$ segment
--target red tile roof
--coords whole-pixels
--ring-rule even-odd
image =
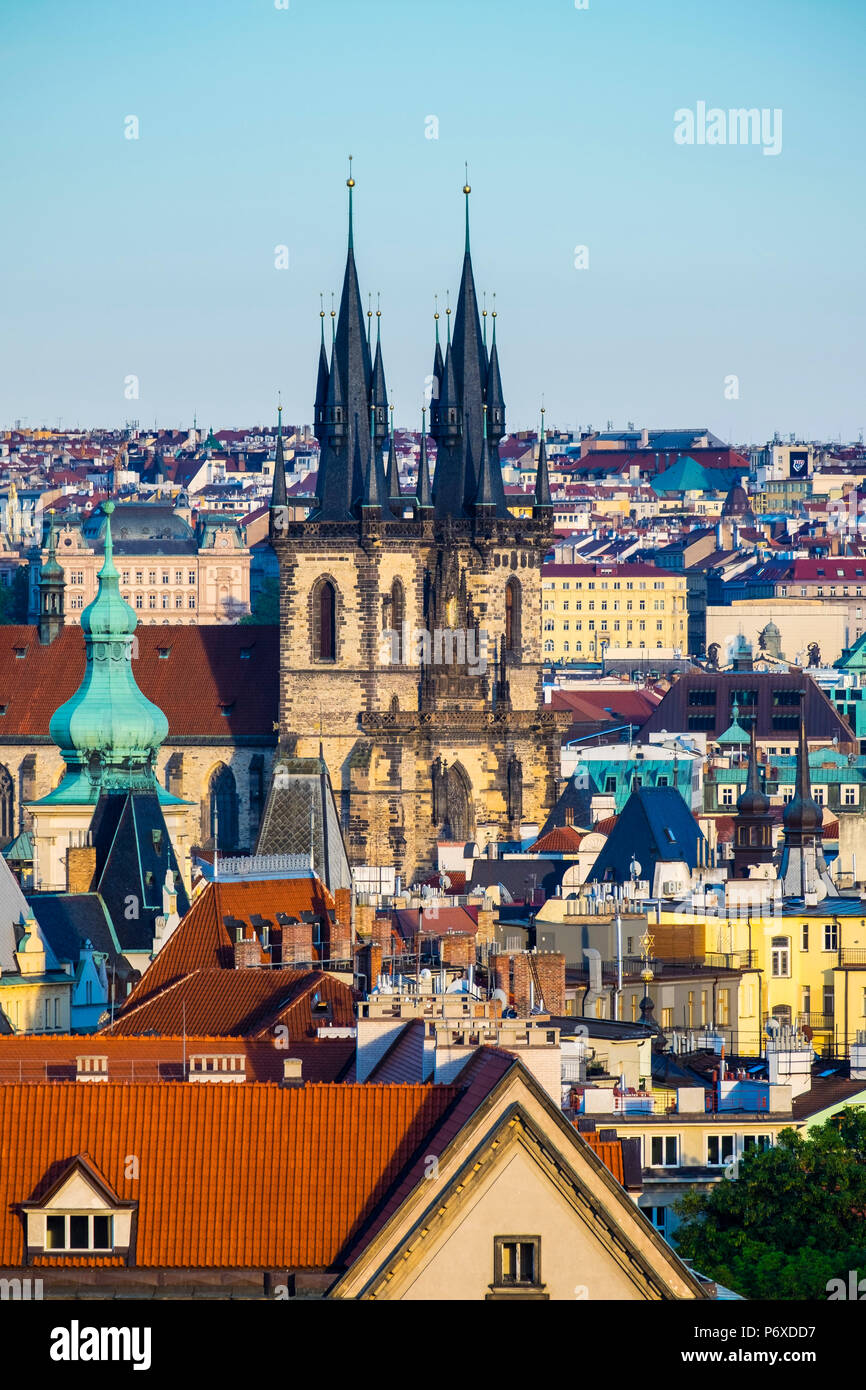
[[[355,1038],[308,1038],[291,1040],[291,1048],[275,1048],[273,1037],[263,1040],[193,1036],[161,1037],[99,1034],[91,1035],[19,1034],[0,1038],[0,1082],[75,1082],[77,1056],[106,1056],[109,1080],[128,1082],[184,1081],[184,1061],[197,1054],[220,1055],[245,1055],[247,1082],[279,1082],[283,1079],[283,1060],[289,1056],[301,1059],[303,1081],[330,1082],[346,1080],[354,1066]]]
[[[318,1024],[327,1022],[346,1027],[355,1026],[353,991],[333,975],[323,971],[296,971],[288,969],[244,968],[199,970],[180,979],[140,1005],[127,1004],[106,1031],[114,1035],[149,1034],[179,1036],[185,1031],[202,1035],[261,1037],[273,1036],[279,1024],[288,1028],[288,1041],[316,1036]],[[330,1015],[316,1015],[313,1005],[314,995],[331,1005]]]
[[[150,999],[167,986],[197,970],[234,969],[234,938],[223,920],[227,916],[246,923],[248,938],[254,934],[249,919],[254,913],[273,924],[271,939],[278,945],[281,941],[281,930],[276,921],[278,911],[297,918],[304,911],[313,911],[321,921],[334,906],[334,898],[317,877],[276,879],[235,882],[221,881],[208,884],[195,899],[190,908],[124,1003],[125,1011]]]
[[[133,657],[133,673],[144,694],[162,709],[169,721],[169,739],[179,736],[208,736],[230,741],[234,736],[265,735],[273,739],[273,727],[278,714],[278,627],[262,625],[139,625],[136,635],[138,657]],[[50,718],[59,705],[74,694],[84,675],[84,642],[80,626],[66,626],[54,642],[40,646],[35,625],[0,625],[0,703],[7,707],[0,721],[0,733],[5,737],[47,736]],[[25,650],[24,658],[16,657],[16,648]],[[223,707],[231,707],[227,716],[220,713]],[[167,657],[159,657],[159,649],[168,651]]]
[[[583,835],[572,826],[555,827],[537,840],[529,848],[528,853],[575,853],[579,848]]]
[[[412,1159],[462,1094],[460,1086],[311,1085],[294,1088],[221,1084],[107,1084],[0,1084],[0,1132],[4,1137],[4,1161],[0,1168],[0,1267],[20,1267],[25,1256],[19,1203],[39,1200],[74,1155],[86,1156],[121,1200],[137,1202],[135,1262],[138,1267],[197,1268],[322,1268],[343,1266],[346,1243],[365,1244],[359,1234]],[[46,1257],[40,1264],[92,1266],[106,1262],[106,1256]],[[129,1154],[139,1158],[137,1179],[127,1178]]]
[[[441,906],[436,904],[423,908],[422,919],[422,934],[432,936],[440,936],[453,932],[474,936],[478,930],[477,909],[457,906]],[[405,940],[418,934],[419,915],[417,909],[399,909],[394,912],[394,918],[401,937]]]

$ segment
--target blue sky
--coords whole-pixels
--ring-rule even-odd
[[[550,424],[707,425],[735,443],[781,433],[852,438],[865,426],[863,310],[866,7],[861,0],[593,0],[581,11],[569,0],[436,0],[291,0],[285,10],[268,0],[88,0],[85,6],[42,0],[5,0],[0,26],[4,79],[0,93],[0,177],[6,198],[0,230],[0,423],[165,424],[241,425],[271,417],[281,389],[288,420],[311,420],[321,291],[339,290],[344,262],[347,154],[354,154],[357,258],[363,291],[381,292],[384,361],[399,424],[417,421],[431,358],[433,293],[456,292],[462,255],[463,162],[469,160],[476,285],[497,294],[498,338],[510,427],[533,425],[543,394]],[[782,151],[773,158],[756,146],[675,144],[674,111],[706,106],[782,109]],[[576,246],[589,247],[589,269],[574,269]],[[275,246],[289,248],[289,269],[275,269]],[[139,118],[139,139],[123,138],[129,115]],[[139,378],[139,400],[125,399],[125,380]],[[739,398],[725,399],[725,380],[737,376]],[[439,138],[424,138],[435,115]]]

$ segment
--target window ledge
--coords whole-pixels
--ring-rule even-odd
[[[491,1290],[485,1297],[485,1301],[549,1301],[550,1295],[545,1291],[546,1285],[533,1286],[529,1285],[510,1285],[508,1286],[488,1286]]]

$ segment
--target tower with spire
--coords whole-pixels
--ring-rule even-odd
[[[734,846],[733,861],[735,878],[749,878],[751,867],[771,864],[774,856],[773,823],[769,799],[762,785],[757,754],[755,722],[751,725],[749,757],[746,786],[737,803],[737,814],[734,820]]]
[[[464,186],[464,247],[456,309],[447,308],[444,352],[437,299],[430,411],[422,410],[420,458],[414,494],[402,492],[384,364],[383,315],[364,312],[355,255],[355,181],[349,165],[348,242],[342,290],[327,352],[322,307],[313,425],[321,449],[314,507],[306,521],[287,521],[276,468],[270,533],[281,571],[280,749],[283,757],[316,757],[322,747],[352,862],[395,866],[408,881],[433,862],[441,836],[486,842],[519,833],[514,806],[528,823],[543,822],[555,798],[560,740],[568,716],[545,708],[542,700],[541,563],[552,541],[553,514],[543,440],[532,517],[516,518],[508,509],[498,450],[507,430],[495,311],[489,348],[479,312],[470,241],[468,176]]]
[[[33,818],[39,888],[54,890],[66,887],[69,851],[92,851],[92,887],[103,895],[122,946],[132,933],[149,953],[155,918],[162,909],[155,885],[161,886],[169,869],[178,876],[180,896],[186,900],[173,843],[182,844],[188,804],[161,787],[154,772],[157,753],[169,730],[164,713],[141,692],[131,666],[138,617],[119,592],[120,575],[114,563],[111,524],[114,503],[105,502],[105,550],[96,597],[80,615],[85,648],[85,672],[78,690],[53,714],[48,729],[65,762],[65,772],[56,788],[27,807]],[[136,897],[136,915],[125,919],[137,927],[122,927],[125,897]]]
[[[804,717],[801,712],[798,743],[795,794],[783,813],[784,843],[779,874],[783,896],[803,899],[814,893],[817,901],[840,896],[830,876],[823,853],[823,811],[811,794],[807,746]]]

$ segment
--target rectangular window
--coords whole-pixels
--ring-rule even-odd
[[[156,585],[156,571],[150,571],[149,574],[148,581],[150,585]]]
[[[140,585],[143,581],[143,571],[136,571],[135,582]]]
[[[808,923],[804,923],[802,927],[801,949],[804,951],[808,951],[809,947],[809,927]]]
[[[46,1250],[64,1251],[81,1250],[108,1250],[112,1248],[113,1218],[107,1214],[51,1214],[46,1217]]]
[[[157,605],[156,604],[156,595],[152,593],[148,595],[148,607],[151,609],[155,609]]]
[[[540,1287],[540,1237],[496,1237],[494,1241],[494,1287],[522,1286]]]
[[[175,585],[181,585],[183,581],[183,571],[175,571]]]
[[[650,1167],[674,1167],[678,1165],[678,1136],[652,1136],[650,1141],[651,1153]]]
[[[729,1025],[730,1021],[730,990],[726,988],[718,991],[718,1024],[724,1026]]]
[[[180,593],[175,596],[175,609],[183,609],[183,597]]]
[[[790,938],[774,937],[772,941],[771,954],[771,975],[776,978],[785,978],[790,977]]]
[[[135,596],[135,605],[136,609],[143,609],[143,597],[140,593]]]
[[[836,951],[838,948],[838,922],[835,921],[824,925],[824,951]]]
[[[673,1008],[662,1008],[661,1015],[662,1028],[666,1031],[672,1030],[674,1023],[674,1012]]]
[[[732,806],[734,802],[734,789],[732,785],[727,784],[720,787],[720,804],[726,806]]]
[[[192,595],[190,595],[188,601],[188,609],[195,609],[196,605],[195,597]]]
[[[826,1017],[833,1018],[835,1011],[835,994],[833,985],[823,987],[823,1012]]]
[[[772,1138],[770,1134],[748,1134],[743,1136],[743,1153],[751,1152],[755,1151],[762,1152],[769,1150],[772,1146]]]
[[[731,1162],[735,1155],[735,1135],[708,1135],[707,1140],[707,1166],[724,1166]]]
[[[854,806],[858,804],[858,786],[847,785],[844,787],[843,800],[845,806]]]
[[[162,608],[167,610],[170,606],[170,595],[167,593],[163,593],[162,598]]]
[[[663,1206],[654,1206],[641,1209],[650,1221],[656,1231],[666,1238],[667,1228],[667,1220],[666,1216],[667,1208]]]

